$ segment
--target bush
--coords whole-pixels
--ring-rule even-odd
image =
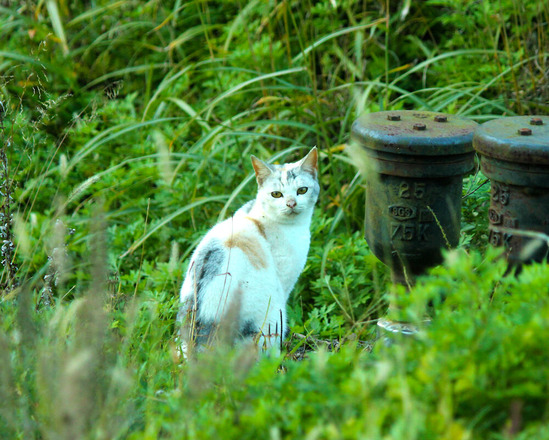
[[[26,0],[0,6],[0,100],[2,104],[3,206],[9,208],[2,225],[14,245],[3,253],[0,347],[0,437],[5,438],[255,438],[500,438],[535,439],[547,437],[546,342],[548,264],[530,265],[516,276],[504,276],[505,264],[486,244],[489,185],[481,173],[465,178],[461,244],[407,294],[390,286],[386,269],[372,254],[362,238],[364,204],[362,179],[344,152],[352,122],[361,111],[413,109],[455,113],[481,122],[502,115],[547,113],[548,7],[545,2],[407,1],[236,2],[232,1],[71,2]],[[292,333],[285,358],[253,359],[247,351],[222,350],[206,354],[194,364],[179,361],[174,339],[179,290],[188,257],[206,230],[255,195],[255,185],[248,155],[290,162],[316,143],[321,151],[321,197],[313,220],[310,258],[288,305]],[[376,320],[385,314],[389,302],[399,305],[397,317],[419,323],[428,314],[433,320],[415,339],[405,339],[387,347],[376,341]]]

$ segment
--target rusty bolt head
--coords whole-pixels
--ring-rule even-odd
[[[389,114],[387,117],[388,120],[393,121],[400,121],[401,117],[400,115],[394,114]]]
[[[423,123],[416,123],[413,125],[413,129],[421,131],[426,129],[426,125]]]
[[[540,118],[531,118],[530,120],[530,124],[533,125],[543,125],[543,120]]]
[[[447,122],[448,120],[447,116],[445,115],[436,115],[434,118],[435,121],[438,122]]]
[[[532,134],[532,130],[529,128],[521,128],[518,130],[518,134],[524,136],[528,136]]]

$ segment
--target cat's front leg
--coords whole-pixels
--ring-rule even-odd
[[[287,336],[289,332],[286,319],[286,313],[284,309],[278,309],[271,312],[266,320],[261,325],[260,330],[257,335],[257,343],[259,348],[262,352],[276,356],[281,354],[283,341]]]

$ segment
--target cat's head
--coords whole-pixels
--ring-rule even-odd
[[[299,218],[304,213],[310,214],[318,198],[319,193],[318,172],[318,154],[315,146],[304,158],[297,162],[280,165],[271,165],[251,156],[253,166],[255,171],[258,188],[257,200],[261,203],[263,210],[269,217],[276,218],[282,221],[290,221],[295,218]]]

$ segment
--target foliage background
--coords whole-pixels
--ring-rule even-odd
[[[404,1],[302,1],[286,0],[104,1],[29,0],[3,2],[0,8],[0,91],[2,106],[3,257],[0,347],[0,432],[3,438],[395,438],[542,438],[547,437],[549,272],[546,264],[528,266],[519,277],[504,277],[505,266],[485,244],[489,184],[479,172],[465,179],[461,246],[405,296],[394,293],[414,322],[429,309],[434,321],[416,341],[404,340],[390,348],[361,343],[375,339],[374,320],[383,315],[390,288],[386,270],[362,241],[363,182],[344,152],[352,121],[363,111],[412,108],[453,113],[481,122],[504,115],[549,113],[549,6],[544,2],[448,0]],[[281,359],[263,359],[256,364],[247,352],[220,351],[206,355],[199,362],[180,365],[173,341],[178,292],[187,258],[205,231],[255,195],[249,154],[281,162],[297,159],[314,144],[321,149],[322,195],[313,223],[313,241],[308,263],[289,304],[292,331],[282,372],[276,372]],[[301,362],[295,360],[306,346],[317,350]]]

